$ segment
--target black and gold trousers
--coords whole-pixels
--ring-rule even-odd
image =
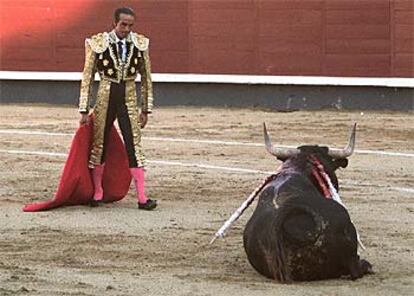
[[[89,160],[89,167],[92,168],[105,162],[105,149],[110,130],[116,118],[117,119],[125,145],[129,163],[129,167],[140,167],[144,166],[145,158],[142,152],[141,141],[141,131],[139,119],[139,111],[136,98],[136,85],[134,80],[123,81],[119,83],[116,83],[105,80],[101,80],[98,88],[97,101],[93,110],[94,118],[93,139],[91,152]]]

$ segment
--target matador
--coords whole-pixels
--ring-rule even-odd
[[[103,200],[104,194],[102,186],[102,180],[105,164],[105,150],[110,130],[116,118],[122,134],[127,154],[130,170],[136,189],[139,209],[152,210],[157,206],[157,201],[149,198],[145,195],[144,158],[141,145],[141,128],[144,128],[147,122],[148,116],[152,111],[153,103],[153,93],[151,77],[151,70],[149,52],[149,39],[143,35],[130,31],[135,20],[135,12],[129,8],[118,8],[114,13],[114,29],[110,32],[99,33],[85,40],[85,62],[80,92],[79,109],[81,116],[80,123],[84,124],[88,122],[94,77],[96,72],[99,72],[100,80],[96,97],[96,101],[92,112],[93,122],[93,137],[89,161],[94,189],[94,194],[90,206],[98,206]],[[136,80],[138,72],[141,78],[141,109],[137,102]]]

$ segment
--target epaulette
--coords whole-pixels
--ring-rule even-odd
[[[131,36],[132,41],[137,48],[142,51],[144,51],[148,49],[149,43],[149,39],[147,38],[143,35],[135,33],[132,33]]]
[[[94,34],[91,38],[87,38],[85,42],[87,42],[90,46],[93,52],[98,53],[98,54],[103,52],[108,48],[109,44],[109,34],[106,32],[102,32],[104,33],[99,33],[95,35]]]

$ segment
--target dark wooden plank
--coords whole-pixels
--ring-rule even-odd
[[[284,24],[300,25],[305,24],[312,26],[316,24],[321,22],[323,14],[322,10],[307,10],[300,7],[294,9],[275,9],[273,10],[261,9],[258,11],[260,23],[272,23],[273,25]]]
[[[190,72],[192,69],[196,73],[207,73],[230,74],[241,74],[250,73],[255,66],[254,59],[254,53],[250,51],[234,51],[230,53],[226,50],[205,51],[201,49],[191,51],[191,56],[192,58]]]
[[[386,76],[391,74],[390,65],[390,54],[327,54],[325,62],[325,65],[327,73],[333,75],[365,76],[369,77],[382,76]],[[365,72],[362,71],[365,69]]]
[[[269,0],[256,0],[255,2],[261,10],[289,10],[293,9],[296,10],[302,9],[307,10],[322,10],[325,2],[325,0]]]
[[[388,54],[390,51],[390,39],[331,39],[327,41],[326,48],[326,52],[329,54],[335,54],[339,53],[348,54]]]
[[[389,24],[390,18],[390,11],[388,8],[384,9],[353,9],[346,10],[328,10],[326,13],[327,24],[332,24],[377,24]]]
[[[394,47],[395,53],[401,53],[412,54],[414,57],[414,40],[412,39],[398,39],[394,41]]]
[[[390,4],[389,0],[327,0],[329,1],[325,1],[326,8],[328,11],[331,10],[364,10],[381,9],[381,10],[385,9],[389,9]]]
[[[318,75],[321,71],[321,66],[322,58],[319,54],[305,53],[300,54],[287,52],[270,53],[263,52],[259,56],[257,67],[258,67],[259,74],[268,75]]]
[[[409,11],[413,11],[414,9],[414,1],[412,0],[392,0],[393,2],[393,6],[395,10]]]
[[[283,40],[306,40],[310,41],[321,40],[323,36],[322,35],[322,31],[319,26],[297,25],[273,25],[271,22],[260,24],[259,31],[258,33],[260,37],[267,36],[272,36],[278,39]]]
[[[390,34],[390,30],[389,25],[367,25],[346,24],[342,25],[327,25],[326,31],[327,39],[385,39],[389,38]]]

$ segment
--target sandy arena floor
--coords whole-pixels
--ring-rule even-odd
[[[286,113],[247,109],[157,108],[144,132],[143,143],[148,160],[147,186],[150,196],[160,201],[156,212],[137,211],[133,188],[123,201],[97,208],[82,206],[62,208],[48,212],[22,213],[23,204],[52,198],[66,157],[34,154],[40,152],[67,152],[73,134],[77,127],[78,115],[74,107],[19,105],[0,105],[0,295],[273,295],[410,295],[414,289],[414,219],[414,114],[387,112],[350,112],[328,111]],[[207,245],[214,233],[260,182],[268,171],[273,171],[280,163],[267,154],[263,146],[262,121],[267,122],[273,142],[286,145],[319,144],[341,147],[345,146],[352,121],[358,121],[357,152],[352,156],[348,167],[338,172],[342,196],[367,248],[361,255],[373,264],[376,274],[353,282],[345,279],[283,285],[260,276],[248,263],[242,245],[242,231],[255,206],[246,211],[226,238],[218,240],[211,246]],[[31,134],[32,131],[69,134]],[[391,152],[382,155],[379,151]],[[236,168],[233,172],[225,168]]]

